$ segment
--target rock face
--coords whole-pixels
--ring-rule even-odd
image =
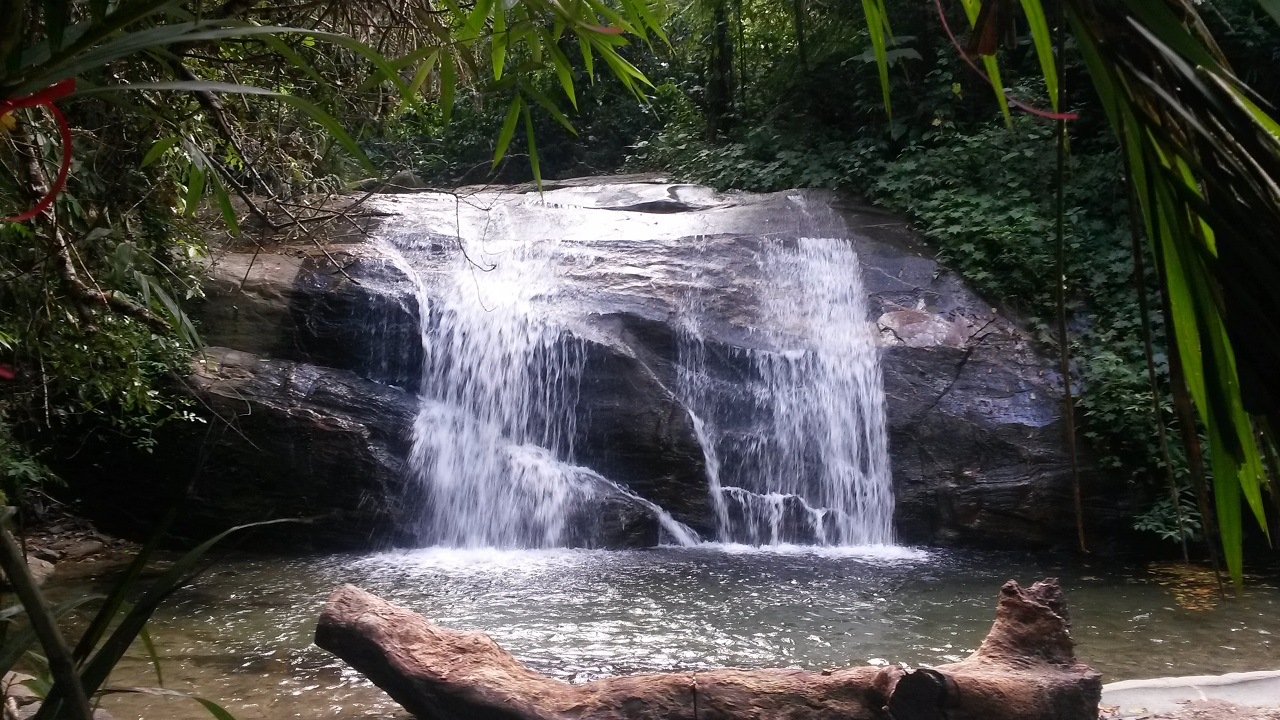
[[[722,195],[705,188],[649,182],[574,184],[537,194],[486,192],[463,198],[425,193],[384,197],[379,207],[404,218],[387,220],[383,230],[409,223],[415,236],[419,287],[372,242],[328,247],[342,269],[315,255],[224,254],[211,267],[203,318],[205,339],[217,349],[193,377],[197,395],[217,413],[234,416],[237,433],[224,433],[204,450],[206,498],[232,498],[231,506],[208,509],[235,520],[267,505],[283,516],[337,511],[344,517],[327,544],[361,546],[376,538],[412,543],[423,498],[405,471],[423,356],[415,291],[431,292],[437,273],[458,254],[458,234],[484,232],[497,212],[522,241],[554,238],[574,252],[556,272],[566,334],[583,350],[573,460],[669,511],[675,518],[706,534],[715,524],[707,492],[706,456],[682,392],[683,313],[693,295],[701,302],[699,383],[731,393],[751,372],[742,354],[761,345],[758,256],[765,237],[797,238],[842,225],[858,256],[883,370],[898,538],[907,543],[1025,546],[1058,544],[1073,536],[1070,470],[1061,418],[1061,387],[1052,362],[1029,345],[1016,325],[970,291],[911,236],[900,219],[818,191]],[[607,500],[610,544],[648,544],[657,535],[653,523],[620,495]]]

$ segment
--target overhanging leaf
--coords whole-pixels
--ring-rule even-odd
[[[510,105],[496,143],[491,169],[495,169],[505,154],[514,133],[523,105],[523,99],[517,95]]]
[[[322,126],[369,172],[375,172],[374,166],[367,156],[336,119],[310,101],[298,96],[271,91],[260,87],[212,81],[174,81],[170,82],[140,83],[127,85],[110,85],[78,91],[77,95],[84,95],[146,90],[167,91],[229,93],[269,97],[294,106]]]

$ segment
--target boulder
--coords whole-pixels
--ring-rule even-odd
[[[383,544],[419,546],[428,535],[420,520],[427,497],[405,465],[411,442],[408,431],[418,414],[418,398],[412,393],[344,371],[286,360],[272,360],[236,350],[208,347],[189,381],[195,396],[211,415],[210,426],[197,437],[188,431],[171,436],[161,446],[180,451],[199,448],[194,477],[190,460],[165,454],[143,459],[126,453],[148,477],[160,479],[174,501],[187,491],[180,534],[193,538],[211,534],[227,526],[278,517],[309,518],[308,524],[277,526],[257,531],[286,541],[290,547],[307,546],[326,550],[366,548]],[[658,543],[658,523],[649,506],[603,482],[592,490],[593,504],[577,508],[569,546],[648,547]],[[116,506],[138,498],[117,491],[98,501]],[[157,511],[167,508],[164,501],[150,503]]]
[[[422,499],[402,469],[410,446],[405,430],[417,413],[417,397],[402,390],[362,378],[353,372],[264,357],[226,348],[206,347],[186,385],[202,411],[204,423],[172,423],[161,429],[153,453],[141,453],[119,443],[95,446],[82,455],[77,476],[116,478],[114,483],[85,484],[77,488],[91,507],[106,509],[97,520],[106,531],[129,536],[151,531],[161,514],[177,504],[183,513],[174,533],[191,540],[202,540],[232,525],[283,517],[310,518],[308,524],[276,526],[260,531],[280,540],[279,549],[342,549],[409,540]]]

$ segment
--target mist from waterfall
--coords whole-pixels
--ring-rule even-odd
[[[746,368],[747,380],[735,388],[716,387],[708,372],[710,349],[701,331],[702,305],[695,297],[685,304],[680,346],[680,387],[705,452],[710,496],[716,514],[718,541],[755,545],[810,544],[846,546],[892,544],[893,497],[887,444],[884,391],[856,253],[839,225],[831,225],[826,236],[762,239],[757,261],[758,326],[781,329],[771,336],[759,336],[754,349],[715,347],[720,362]]]

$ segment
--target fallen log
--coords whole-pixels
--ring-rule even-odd
[[[853,667],[817,672],[790,669],[724,670],[610,677],[575,686],[530,670],[483,633],[446,629],[349,584],[334,591],[324,608],[316,630],[316,644],[348,662],[419,719],[440,720],[1097,720],[1101,675],[1075,659],[1064,597],[1056,580],[1049,579],[1024,589],[1011,580],[1001,588],[995,623],[977,652],[959,663],[912,670],[901,667]]]

